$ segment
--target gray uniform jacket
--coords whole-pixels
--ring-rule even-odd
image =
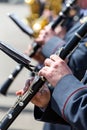
[[[86,114],[87,109],[87,105],[86,101],[87,97],[87,87],[85,86],[80,82],[73,76],[71,75],[67,75],[69,76],[65,76],[58,84],[55,88],[52,93],[52,97],[50,102],[45,112],[43,112],[37,107],[35,107],[34,113],[35,119],[46,122],[57,123],[64,124],[62,125],[67,125],[71,126],[73,130],[86,130],[87,128],[87,122],[86,124],[87,116],[87,112]],[[68,64],[72,70],[75,76],[80,80],[82,79],[84,75],[87,68],[87,36],[86,36],[79,42],[79,46],[78,47],[69,58],[69,62]],[[67,34],[64,40],[65,40],[67,44],[67,42],[74,34],[80,26],[81,24],[78,22]],[[68,127],[64,130],[68,130],[69,127]],[[62,94],[62,98],[61,96]]]
[[[54,123],[64,124],[69,125],[67,124],[71,125],[73,130],[87,130],[87,105],[86,101],[87,97],[87,86],[85,86],[80,82],[73,76],[71,75],[67,75],[61,80],[55,88],[52,94],[52,97],[50,102],[49,105],[45,111],[46,112],[42,112],[38,107],[35,107],[34,114],[35,118],[42,121]]]

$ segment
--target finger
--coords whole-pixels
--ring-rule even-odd
[[[38,44],[43,45],[44,43],[45,36],[43,35],[39,35],[39,37],[35,40]]]
[[[37,92],[35,96],[31,99],[31,102],[36,105],[37,105],[39,101],[41,98],[41,92]]]
[[[60,59],[60,57],[58,55],[54,54],[50,56],[50,59],[54,61],[55,63],[55,61]]]
[[[30,85],[32,82],[34,78],[32,76],[31,78],[26,80],[25,86],[30,86]]]
[[[44,27],[44,30],[48,33],[50,31],[51,31],[50,25],[48,25]]]
[[[40,70],[38,74],[39,76],[43,76],[46,77],[47,76],[47,72],[49,72],[49,68],[50,67],[46,66],[44,67]]]
[[[43,29],[41,30],[40,31],[39,35],[44,33],[45,30]]]
[[[24,93],[23,89],[16,92],[17,97],[18,96],[22,96]]]
[[[39,92],[42,93],[43,93],[48,90],[48,88],[46,84],[45,84],[40,88]]]
[[[44,62],[45,67],[46,66],[50,66],[49,67],[52,65],[53,61],[51,59],[47,58]]]
[[[36,106],[40,105],[39,106],[42,104],[41,101],[42,100],[45,95],[46,97],[47,92],[48,94],[48,89],[46,88],[41,88],[32,99],[31,101],[32,103],[38,105]]]

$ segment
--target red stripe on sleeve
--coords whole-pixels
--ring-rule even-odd
[[[79,91],[84,89],[87,88],[87,87],[82,87],[78,89],[72,93],[70,95],[65,102],[64,106],[62,110],[62,115],[65,121],[66,120],[67,122],[64,112],[64,108],[65,110],[66,105],[69,100],[71,96]]]

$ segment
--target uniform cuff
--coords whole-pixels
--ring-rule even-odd
[[[41,51],[44,57],[49,58],[50,56],[51,55],[55,53],[58,49],[65,45],[65,41],[64,41],[56,36],[54,36],[47,42],[46,42],[44,46],[43,46]]]
[[[69,75],[67,75],[62,78],[58,83],[53,92],[52,96],[52,100],[51,104],[54,111],[58,112],[60,109],[60,116],[62,113],[63,108],[64,110],[64,106],[67,100],[71,95],[75,93],[75,91],[76,91],[83,87],[83,84],[78,80],[71,74]]]

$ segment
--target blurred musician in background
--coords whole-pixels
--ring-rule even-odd
[[[53,0],[55,1],[51,0],[25,0],[25,3],[27,3],[29,7],[29,12],[31,12],[27,18],[26,16],[25,22],[32,28],[34,32],[34,36],[37,37],[38,37],[38,35],[40,31],[41,30],[52,21],[57,17],[62,8],[64,8],[65,4],[65,2],[61,0]],[[68,17],[67,15],[67,19],[68,19],[66,23],[63,24],[67,27],[67,29],[68,31],[70,27],[73,26],[74,22],[76,22],[78,19],[79,12],[79,8],[76,6],[74,6],[69,13]]]
[[[44,26],[45,26],[52,20],[57,16],[62,7],[62,0],[53,0],[55,1],[49,0],[25,0],[25,3],[28,4],[29,10],[29,12],[31,12],[27,18],[26,16],[25,22],[32,28],[34,32],[34,36],[37,37],[39,33],[40,30],[44,28]],[[58,2],[58,4],[55,3]]]

